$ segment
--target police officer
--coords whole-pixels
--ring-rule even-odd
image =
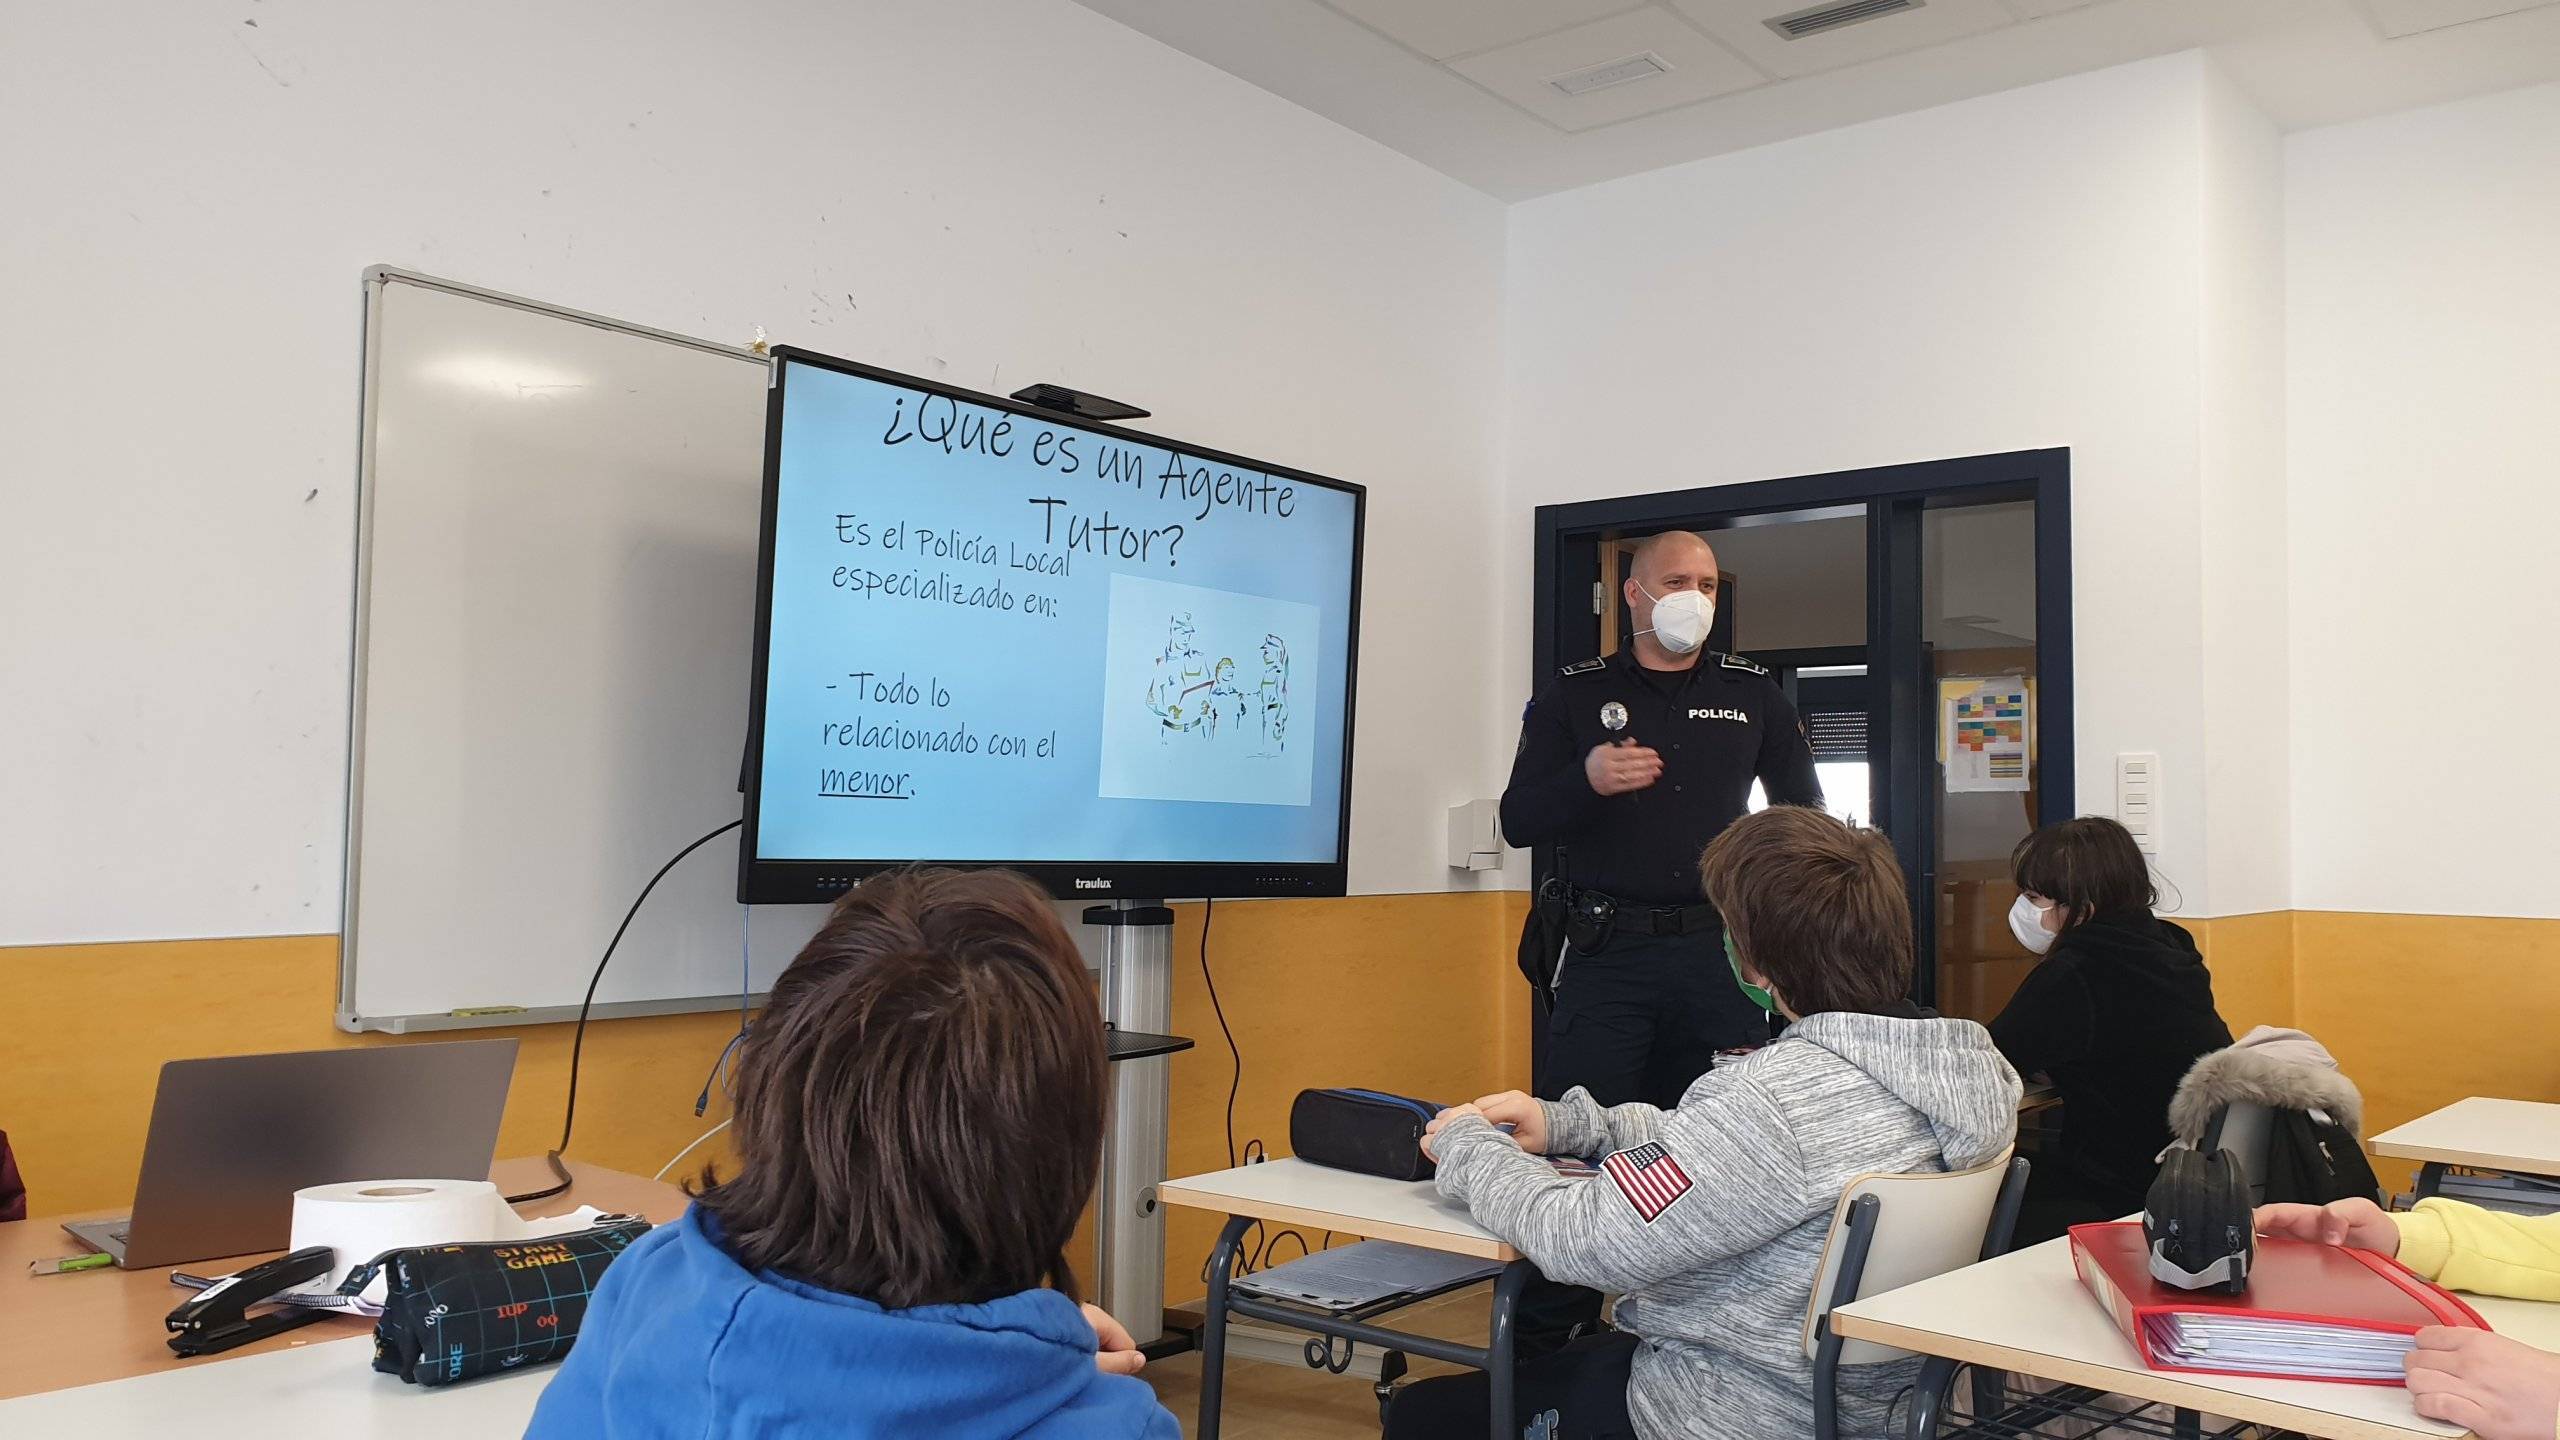
[[[1719,581],[1715,555],[1701,536],[1676,530],[1652,537],[1636,549],[1624,590],[1637,633],[1616,656],[1568,664],[1531,702],[1500,815],[1505,836],[1515,846],[1553,845],[1556,857],[1524,932],[1521,959],[1547,1017],[1535,1092],[1551,1098],[1579,1085],[1605,1106],[1639,1100],[1670,1108],[1722,1050],[1766,1041],[1766,1017],[1741,994],[1723,953],[1721,923],[1702,898],[1696,862],[1708,842],[1745,812],[1755,777],[1772,803],[1821,804],[1811,751],[1792,705],[1765,668],[1740,656],[1705,650]],[[1522,1339],[1535,1347],[1598,1315],[1598,1295],[1540,1282],[1524,1300]]]

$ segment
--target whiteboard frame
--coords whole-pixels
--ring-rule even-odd
[[[405,284],[742,360],[772,370],[769,358],[758,352],[385,265],[365,269],[364,333],[353,586],[339,969],[335,1022],[340,1031],[398,1034],[567,1022],[579,1018],[581,1006],[497,1007],[475,1012],[364,1017],[355,1011],[364,738],[372,569],[376,435],[381,386],[382,302],[389,284]],[[735,991],[695,997],[605,1002],[585,1009],[590,1018],[618,1018],[727,1010],[740,1006],[741,996]],[[768,996],[760,991],[747,997],[752,1008],[760,1008]]]

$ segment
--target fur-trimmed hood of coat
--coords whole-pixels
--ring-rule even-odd
[[[2259,1026],[2232,1046],[2201,1057],[2180,1082],[2167,1113],[2171,1132],[2183,1145],[2198,1145],[2215,1112],[2231,1102],[2245,1100],[2284,1110],[2321,1111],[2352,1135],[2361,1134],[2362,1102],[2359,1090],[2341,1073],[2327,1049],[2302,1031]]]

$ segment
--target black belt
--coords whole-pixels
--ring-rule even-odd
[[[1674,936],[1711,931],[1719,926],[1720,918],[1713,905],[1702,903],[1688,906],[1634,907],[1621,906],[1616,915],[1617,926],[1631,933],[1660,936]]]
[[[1615,928],[1634,934],[1653,936],[1674,936],[1711,931],[1720,925],[1720,916],[1711,904],[1639,906],[1620,901],[1598,890],[1576,886],[1560,887],[1551,879],[1541,891],[1541,899],[1554,900],[1558,888],[1568,906],[1595,900],[1613,915]]]

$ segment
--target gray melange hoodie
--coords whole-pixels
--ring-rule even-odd
[[[1476,1116],[1451,1123],[1437,1140],[1438,1187],[1557,1280],[1619,1293],[1616,1325],[1641,1339],[1630,1382],[1629,1408],[1640,1436],[1799,1440],[1812,1432],[1811,1367],[1801,1340],[1813,1282],[1834,1210],[1847,1181],[1860,1174],[1974,1168],[2012,1144],[2021,1082],[1980,1026],[1969,1021],[1831,1012],[1807,1017],[1750,1058],[1697,1079],[1673,1112],[1640,1103],[1602,1108],[1581,1088],[1545,1105],[1551,1154],[1610,1156],[1599,1178],[1566,1179]],[[1838,1415],[1844,1437],[1882,1436],[1895,1398],[1916,1378],[1917,1361],[1840,1370]]]

